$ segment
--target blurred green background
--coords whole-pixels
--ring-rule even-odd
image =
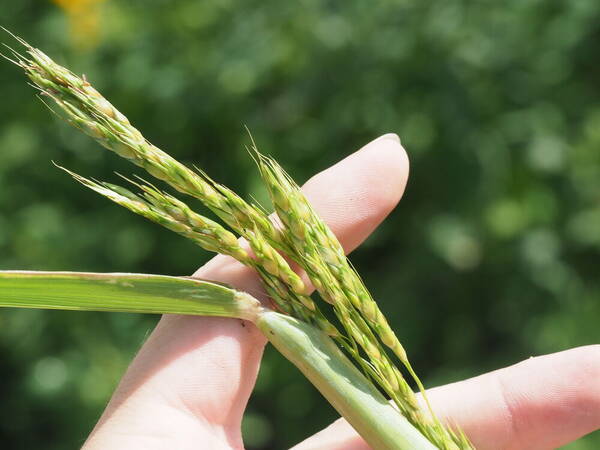
[[[408,349],[416,368],[429,386],[455,381],[541,354],[597,342],[600,307],[600,75],[600,4],[597,0],[557,1],[356,1],[108,0],[61,0],[62,7],[44,1],[22,0],[2,4],[2,24],[89,79],[155,143],[185,162],[198,164],[216,179],[244,194],[265,197],[252,162],[244,149],[247,124],[262,150],[275,156],[300,183],[382,133],[397,131],[411,158],[411,178],[402,204],[352,258]],[[190,274],[211,255],[82,188],[50,164],[52,159],[85,175],[115,181],[114,170],[129,174],[137,170],[50,115],[18,70],[7,62],[0,67],[0,269],[107,271]],[[132,356],[157,321],[157,317],[123,314],[0,310],[0,445],[7,449],[59,449],[79,447],[91,429]],[[282,449],[299,441],[336,418],[335,412],[287,361],[269,348],[244,425],[248,449]],[[600,448],[598,432],[568,447],[575,450]]]

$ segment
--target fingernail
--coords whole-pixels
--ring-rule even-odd
[[[395,133],[388,133],[386,134],[385,134],[376,139],[377,140],[381,140],[385,139],[392,140],[398,143],[401,143],[399,136]]]

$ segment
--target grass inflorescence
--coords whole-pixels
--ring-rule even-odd
[[[260,154],[254,147],[263,181],[267,185],[272,202],[279,217],[286,227],[284,235],[295,253],[291,256],[308,274],[312,283],[326,301],[332,305],[337,317],[347,332],[367,356],[371,367],[369,371],[374,379],[394,401],[405,416],[439,448],[458,448],[463,438],[442,426],[429,406],[430,419],[423,414],[410,387],[381,344],[387,346],[403,364],[417,384],[427,403],[427,397],[423,386],[410,364],[406,352],[375,301],[345,255],[344,249],[328,226],[321,220],[298,186],[276,161]]]
[[[120,205],[181,235],[207,250],[230,256],[258,272],[265,289],[280,311],[318,327],[334,338],[355,360],[358,367],[376,383],[393,401],[401,413],[436,446],[442,449],[464,449],[473,448],[462,433],[443,426],[431,411],[427,414],[421,410],[407,380],[394,362],[392,355],[396,357],[415,381],[426,399],[424,388],[410,365],[406,352],[375,301],[350,263],[336,237],[314,210],[298,186],[275,161],[262,155],[253,146],[253,153],[282,227],[277,227],[262,207],[247,202],[230,189],[214,181],[202,171],[189,168],[146,140],[139,130],[86,80],[56,63],[42,52],[19,39],[25,48],[26,56],[12,50],[11,61],[20,66],[43,97],[51,99],[64,119],[93,138],[103,146],[140,167],[178,191],[198,199],[223,221],[223,225],[194,211],[181,200],[140,179],[133,183],[140,193],[116,185],[88,179],[69,171],[76,180]],[[293,260],[305,271],[325,304],[317,305],[308,293],[308,288],[286,258]],[[335,327],[320,310],[326,304],[330,305],[342,328]]]

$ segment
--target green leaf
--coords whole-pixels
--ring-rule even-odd
[[[161,314],[168,313],[230,317],[254,320],[260,309],[260,303],[248,294],[234,290],[226,285],[192,278],[142,274],[57,272],[0,271],[0,307],[11,307],[74,310],[132,312]]]
[[[338,411],[373,448],[392,450],[432,450],[436,448],[408,422],[355,367],[326,334],[308,324],[262,307],[258,301],[249,295],[222,284],[192,278],[142,274],[54,272],[0,271],[0,306],[9,307],[150,313],[168,313],[231,317],[253,321],[277,349],[300,369]]]

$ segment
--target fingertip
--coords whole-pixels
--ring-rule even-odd
[[[382,213],[387,214],[395,208],[404,194],[409,174],[409,161],[408,156],[397,134],[389,133],[379,137],[365,146],[355,154],[360,163],[364,162],[364,169],[365,185],[378,185],[378,189],[373,191],[373,203],[377,203]]]
[[[347,251],[352,250],[374,230],[396,206],[404,193],[408,177],[409,167],[408,157],[396,134],[390,133],[381,136],[326,170],[313,177],[304,185],[303,189],[313,205],[338,236]]]

